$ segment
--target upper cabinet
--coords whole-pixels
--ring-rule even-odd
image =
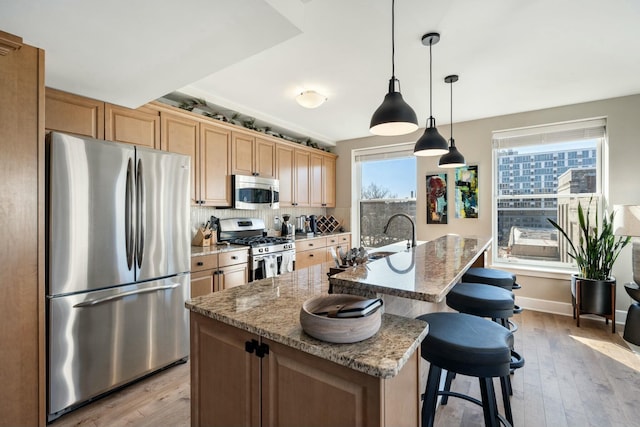
[[[280,208],[285,208],[294,206],[294,185],[295,179],[294,148],[285,144],[278,144],[276,147],[276,177],[279,181],[280,185],[279,190],[280,188],[279,198]]]
[[[226,207],[231,206],[231,183],[230,172],[231,131],[208,123],[193,119],[185,114],[161,111],[161,149],[171,152],[187,155],[191,157],[191,196],[192,204],[209,206]]]
[[[335,207],[335,196],[336,156],[298,144],[278,140],[273,137],[208,118],[154,101],[135,110],[52,89],[47,87],[45,105],[45,128],[49,130],[143,146],[187,155],[191,157],[191,204],[218,207],[232,207],[231,175],[235,174],[280,179],[280,207]]]
[[[311,207],[335,207],[336,201],[336,193],[335,189],[336,181],[336,161],[334,156],[330,155],[312,153],[310,159],[310,172],[311,178],[310,195]]]
[[[294,166],[295,176],[293,188],[294,199],[293,206],[300,207],[306,207],[310,206],[310,185],[312,185],[310,178],[311,169],[310,166],[310,152],[306,150],[296,149],[294,151]]]
[[[276,178],[276,170],[275,165],[276,163],[275,142],[247,133],[234,131],[232,133],[232,151],[231,155],[232,167],[232,174],[258,176],[272,178]]]
[[[99,139],[104,139],[104,133],[105,119],[104,115],[105,107],[105,103],[100,101],[75,95],[46,87],[45,94],[45,127],[47,131],[57,131]]]
[[[158,111],[143,107],[134,110],[128,108],[106,103],[105,106],[105,139],[113,141],[134,144],[156,149],[160,149],[160,116]]]
[[[231,131],[208,123],[200,123],[200,161],[199,165],[200,171],[200,197],[204,205],[208,205],[222,207],[230,207],[232,203],[231,176]]]

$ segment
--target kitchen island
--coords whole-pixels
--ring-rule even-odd
[[[349,268],[331,277],[330,282],[333,293],[346,293],[371,297],[387,295],[435,303],[441,303],[449,291],[461,278],[464,273],[472,266],[484,266],[484,253],[491,245],[491,237],[466,237],[455,235],[447,235],[406,250],[402,250],[371,263]]]
[[[191,311],[191,425],[250,425],[413,426],[419,425],[420,391],[420,344],[428,331],[428,325],[423,321],[385,313],[379,331],[369,339],[354,344],[332,344],[317,340],[304,333],[299,322],[300,307],[306,299],[328,292],[328,263],[191,299],[186,305]]]
[[[191,391],[192,425],[282,425],[419,426],[420,394],[420,344],[428,332],[428,325],[422,321],[384,311],[380,330],[371,338],[355,344],[331,344],[317,340],[304,333],[299,322],[299,313],[303,302],[316,295],[327,294],[329,287],[326,274],[331,264],[326,263],[189,300],[186,305],[191,311]],[[379,293],[392,298],[398,296],[417,304],[440,301],[468,268],[478,260],[490,244],[490,239],[447,236],[346,271],[331,279],[334,289],[351,293]]]

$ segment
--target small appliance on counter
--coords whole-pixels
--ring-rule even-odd
[[[316,234],[318,230],[317,225],[317,216],[315,215],[312,215],[308,216],[309,225],[308,232],[311,233]]]
[[[284,213],[283,218],[283,222],[281,228],[281,236],[284,237],[290,238],[294,238],[294,229],[293,224],[289,223],[290,215]]]

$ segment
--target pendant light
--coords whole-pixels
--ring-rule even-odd
[[[415,144],[414,151],[414,155],[419,156],[434,156],[446,154],[448,151],[448,145],[446,141],[438,132],[435,124],[435,120],[432,115],[432,45],[436,44],[440,39],[440,35],[437,33],[427,33],[422,38],[422,44],[429,47],[429,59],[430,67],[429,71],[430,79],[430,116],[427,122],[427,126],[424,133]]]
[[[453,114],[452,116],[453,106],[452,87],[454,82],[458,81],[458,75],[450,75],[444,78],[445,82],[450,84],[451,98],[451,106],[450,133],[451,137],[450,140],[449,152],[441,157],[439,161],[439,167],[444,168],[454,168],[461,167],[466,165],[463,155],[457,150],[453,136]]]
[[[376,135],[390,136],[393,135],[402,135],[412,132],[418,128],[418,123],[416,114],[412,108],[404,101],[400,92],[400,85],[399,80],[395,78],[395,63],[394,59],[395,53],[395,0],[392,0],[392,75],[389,84],[388,92],[384,99],[383,103],[379,106],[372,116],[370,124],[370,132]],[[398,85],[398,91],[396,91],[396,82]]]

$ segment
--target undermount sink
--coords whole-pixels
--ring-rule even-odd
[[[370,253],[368,255],[368,261],[372,261],[380,259],[387,257],[396,253],[397,252],[389,251],[378,251],[380,252],[376,252]]]

